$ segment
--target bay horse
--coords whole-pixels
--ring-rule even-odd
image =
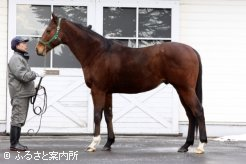
[[[162,83],[171,84],[176,90],[189,120],[188,134],[184,145],[179,148],[178,152],[187,152],[190,145],[193,145],[194,141],[195,132],[198,127],[200,140],[199,145],[196,150],[196,153],[204,153],[204,146],[207,141],[204,112],[202,105],[202,68],[200,56],[194,49],[187,45],[174,42],[168,42],[143,48],[129,48],[111,40],[105,38],[89,28],[52,14],[52,18],[48,26],[45,30],[36,46],[36,51],[38,55],[44,56],[52,49],[60,44],[66,44],[70,49],[81,64],[84,75],[86,85],[90,88],[94,106],[94,133],[93,140],[86,151],[95,151],[101,139],[100,134],[100,124],[103,112],[105,116],[105,120],[107,124],[108,136],[107,141],[102,150],[108,151],[111,150],[111,146],[115,141],[115,135],[113,130],[112,117],[112,93],[124,93],[131,94],[144,92],[153,89]]]

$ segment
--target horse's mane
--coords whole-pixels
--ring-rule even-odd
[[[113,42],[113,41],[104,37],[96,32],[92,30],[91,29],[91,25],[90,25],[87,27],[86,27],[81,24],[70,21],[72,23],[81,30],[84,31],[85,31],[90,35],[94,37],[96,36],[98,38],[104,43],[104,47],[107,49],[109,49],[111,46]]]
[[[100,38],[108,40],[108,39],[105,38],[96,32],[90,29],[91,27],[90,26],[86,27],[81,24],[73,22],[72,23],[82,30],[85,31],[86,31],[91,34],[95,35]]]

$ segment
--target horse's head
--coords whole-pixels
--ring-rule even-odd
[[[52,49],[57,46],[61,43],[61,38],[62,34],[60,33],[61,19],[53,14],[52,14],[52,18],[48,26],[45,30],[36,46],[36,51],[38,55],[45,56],[47,52],[48,52]]]

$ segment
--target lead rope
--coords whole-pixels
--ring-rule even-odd
[[[32,136],[37,135],[41,127],[43,115],[47,110],[47,95],[45,87],[41,86],[41,83],[43,79],[43,77],[40,77],[38,85],[36,89],[35,95],[31,98],[31,102],[33,109],[34,114],[38,116],[40,116],[39,124],[38,129],[36,132],[37,133],[34,133],[35,132],[34,129],[29,129],[27,132],[27,134],[28,136]],[[43,97],[43,104],[42,108],[41,106],[35,106],[35,104],[37,96],[39,97]],[[46,68],[46,55],[45,53],[44,60],[44,68]],[[31,132],[33,132],[34,134],[31,134]],[[46,46],[45,47],[46,49]]]

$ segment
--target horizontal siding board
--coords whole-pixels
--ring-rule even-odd
[[[228,6],[233,7],[237,6],[236,7],[244,5],[242,6],[245,6],[246,5],[246,1],[244,0],[205,0],[207,1],[199,0],[181,0],[180,2],[181,6],[186,5],[188,5],[192,7],[197,5],[202,6],[208,6],[210,7],[211,5],[220,7],[221,6]]]
[[[241,115],[245,115],[245,110],[246,106],[245,102],[246,92],[246,77],[244,76],[246,73],[246,45],[245,47],[246,39],[246,1],[220,0],[213,1],[213,0],[204,1],[200,0],[181,0],[181,4],[180,9],[181,13],[180,20],[180,37],[182,42],[192,45],[201,55],[203,66],[203,82],[204,100],[203,102],[206,120],[212,122],[246,122]],[[185,120],[185,116],[181,116],[181,121]]]
[[[7,77],[6,79],[7,66],[6,68],[7,62],[7,45],[8,43],[7,34],[8,29],[7,24],[7,7],[8,1],[6,0],[1,0],[0,7],[0,25],[1,23],[0,30],[0,41],[1,39],[0,50],[1,53],[0,58],[0,97],[0,121],[5,122],[6,120],[6,105],[7,107],[6,100],[7,94],[6,85]],[[4,129],[2,130],[5,131]],[[1,133],[2,131],[0,131]]]

